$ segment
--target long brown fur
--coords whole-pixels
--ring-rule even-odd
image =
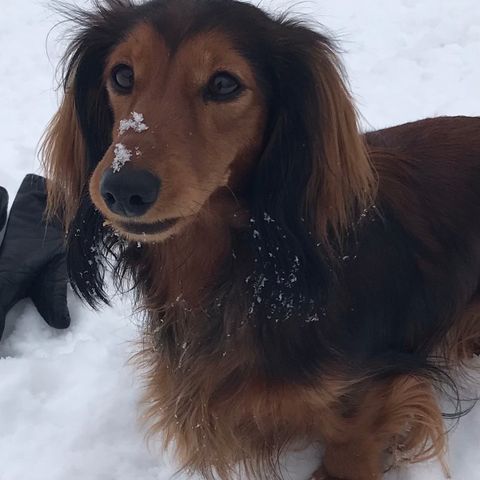
[[[318,95],[324,123],[318,130],[318,138],[315,147],[317,159],[307,186],[305,211],[315,229],[316,238],[327,243],[332,231],[337,240],[342,239],[344,231],[349,228],[359,212],[370,206],[376,194],[376,173],[369,157],[364,140],[358,133],[357,114],[343,77],[341,67],[334,51],[319,46],[310,52],[312,65],[316,66],[315,72],[319,91]]]
[[[279,457],[296,441],[325,444],[325,458],[313,478],[325,480],[380,480],[385,470],[400,462],[444,457],[446,435],[435,387],[479,349],[480,228],[475,226],[480,212],[480,120],[463,118],[432,119],[360,135],[357,114],[332,42],[299,23],[283,18],[271,19],[256,8],[236,1],[154,0],[139,8],[124,0],[111,0],[98,4],[96,12],[78,15],[82,30],[69,51],[64,100],[46,135],[43,151],[45,170],[49,179],[49,214],[62,213],[68,233],[69,266],[74,287],[91,303],[104,298],[102,261],[97,252],[116,255],[118,279],[133,278],[139,306],[146,314],[145,336],[137,359],[146,376],[145,419],[152,435],[160,434],[165,447],[174,446],[180,467],[209,479],[229,480],[240,465],[246,478],[278,478]],[[111,170],[115,144],[120,142],[140,154],[126,167],[146,170],[163,181],[159,200],[140,218],[128,219],[133,225],[179,218],[169,231],[145,236],[130,232],[125,218],[111,211],[101,191],[102,178]],[[198,97],[214,71],[231,70],[242,80],[246,89],[232,102],[216,103]],[[124,63],[134,66],[136,87],[129,95],[118,95],[110,82],[112,69]],[[119,122],[134,111],[141,111],[150,129],[143,132],[119,132]],[[405,318],[386,321],[406,304]],[[407,288],[415,281],[423,297]]]
[[[86,166],[84,161],[85,155],[84,141],[79,127],[75,109],[73,95],[67,91],[64,96],[61,106],[50,123],[43,140],[41,151],[42,158],[56,160],[43,163],[48,179],[55,179],[54,183],[47,182],[48,194],[47,214],[52,215],[60,212],[66,226],[70,224],[79,205],[79,200],[83,192],[87,176]]]

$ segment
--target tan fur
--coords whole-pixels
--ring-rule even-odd
[[[271,384],[255,376],[254,359],[242,355],[250,337],[246,325],[241,350],[234,345],[222,355],[215,351],[209,358],[198,359],[189,356],[189,345],[185,345],[185,353],[178,365],[168,364],[165,357],[153,347],[145,349],[142,356],[143,364],[147,368],[148,388],[145,398],[145,421],[150,425],[150,434],[161,433],[165,448],[173,446],[182,468],[198,471],[207,478],[212,478],[215,471],[222,480],[229,480],[240,464],[250,478],[272,479],[278,475],[280,457],[294,441],[304,441],[305,445],[320,441],[325,443],[326,449],[323,464],[316,474],[321,479],[375,480],[381,478],[385,470],[404,461],[416,462],[437,456],[443,458],[446,441],[442,416],[432,389],[428,382],[417,378],[404,376],[386,384],[377,385],[361,397],[361,402],[352,413],[345,413],[345,405],[355,401],[358,391],[371,386],[367,380],[343,378],[330,368],[332,378],[319,378],[317,385],[310,387]],[[232,377],[237,379],[239,383],[232,383]],[[251,371],[245,369],[250,363]]]
[[[150,267],[160,275],[159,281],[144,293],[147,310],[156,312],[150,325],[137,360],[146,377],[145,412],[144,419],[152,436],[161,435],[164,448],[173,447],[182,468],[198,471],[208,479],[213,479],[213,471],[223,480],[229,480],[240,464],[249,478],[273,479],[277,475],[280,457],[293,441],[325,442],[326,450],[323,467],[317,472],[318,478],[357,480],[377,480],[389,466],[405,461],[419,461],[436,456],[442,458],[446,441],[442,417],[432,388],[427,380],[406,376],[382,383],[373,383],[367,378],[351,378],[334,367],[325,366],[328,376],[319,377],[315,385],[308,387],[268,382],[256,374],[259,370],[251,325],[243,323],[236,326],[235,335],[222,341],[223,350],[212,349],[207,355],[198,356],[194,344],[201,339],[209,317],[201,308],[212,288],[211,279],[217,277],[221,257],[230,249],[228,230],[224,220],[235,216],[223,213],[217,217],[213,207],[209,215],[188,226],[181,237],[165,241],[161,247],[149,246],[158,253],[149,257],[157,261]],[[167,331],[172,331],[172,338],[183,339],[182,352],[173,363],[169,346],[163,343]],[[226,311],[233,318],[245,318],[238,311]],[[191,282],[181,282],[188,272]],[[165,307],[160,311],[154,309],[160,302]],[[201,243],[195,242],[198,237],[205,240]],[[239,303],[234,308],[247,308]]]
[[[471,303],[467,310],[453,325],[449,331],[442,346],[443,352],[443,357],[447,357],[451,362],[452,366],[458,366],[463,364],[480,352],[480,298],[476,297]]]
[[[70,90],[73,86],[68,86],[59,109],[52,120],[44,136],[41,151],[43,167],[49,180],[47,183],[48,193],[47,215],[60,214],[67,229],[78,207],[79,201],[86,184],[85,145],[78,123],[75,110],[73,94]]]
[[[341,66],[335,54],[322,45],[313,49],[312,64],[316,66],[318,93],[324,123],[318,130],[318,137],[315,147],[317,158],[306,192],[305,207],[306,216],[311,219],[316,229],[317,238],[328,245],[329,241],[328,237],[333,234],[334,238],[341,243],[343,232],[355,223],[364,209],[370,207],[376,192],[376,176],[362,136],[358,135],[357,113],[343,78]]]
[[[357,407],[353,415],[346,415],[339,422],[338,431],[326,439],[326,447],[323,465],[313,478],[324,479],[373,480],[380,479],[388,465],[394,465],[404,461],[412,462],[421,461],[437,456],[443,458],[446,441],[442,416],[432,389],[428,382],[419,378],[402,376],[387,384],[374,387],[368,392]]]

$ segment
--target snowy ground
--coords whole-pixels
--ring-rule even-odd
[[[167,480],[173,477],[174,464],[168,455],[146,447],[137,419],[136,403],[140,393],[139,380],[127,362],[138,334],[139,321],[129,314],[128,298],[97,315],[71,297],[72,327],[61,334],[48,328],[28,302],[21,303],[10,313],[5,336],[0,348],[0,480]],[[362,0],[313,1],[296,3],[291,9],[314,17],[341,38],[352,85],[365,125],[376,128],[428,116],[444,114],[480,115],[480,3],[476,0]],[[35,0],[2,0],[0,19],[0,143],[1,147],[0,184],[6,186],[13,196],[24,174],[39,170],[35,152],[41,133],[56,107],[54,67],[63,45],[56,30],[47,38],[50,29],[58,20],[45,4]],[[480,480],[480,405],[451,433],[449,458],[453,480]],[[390,473],[388,480],[439,480],[443,476],[437,464],[431,462]],[[293,461],[292,479],[304,480],[314,464],[314,456],[310,451]],[[284,0],[263,0],[263,7],[278,10],[293,3]]]

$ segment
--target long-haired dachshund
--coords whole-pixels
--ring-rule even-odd
[[[320,442],[325,446],[322,466],[313,474],[316,479],[377,480],[398,460],[416,461],[441,455],[445,447],[445,429],[436,397],[437,386],[451,385],[450,372],[476,352],[480,337],[480,118],[435,118],[362,135],[332,40],[294,19],[273,18],[252,5],[234,0],[151,0],[139,5],[127,0],[108,0],[97,3],[95,11],[68,13],[80,25],[65,58],[63,102],[48,131],[44,146],[45,167],[49,178],[49,213],[62,215],[67,229],[69,271],[73,287],[93,307],[108,300],[103,284],[106,268],[113,263],[117,281],[132,280],[147,319],[141,360],[147,376],[146,408],[153,432],[160,432],[166,445],[174,444],[181,467],[209,478],[229,479],[239,464],[248,478],[277,478],[278,457],[293,441]]]

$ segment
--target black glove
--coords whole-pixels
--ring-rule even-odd
[[[63,229],[60,222],[56,220],[46,223],[44,217],[46,202],[46,191],[45,178],[30,174],[25,177],[14,200],[9,217],[3,242],[0,249],[0,339],[3,332],[6,314],[21,298],[30,297],[41,315],[50,326],[57,328],[68,328],[70,321],[66,297],[67,291],[67,272]]]
[[[0,187],[0,246],[3,238],[3,231],[6,223],[7,217],[8,198],[8,194],[6,190],[2,187]]]

